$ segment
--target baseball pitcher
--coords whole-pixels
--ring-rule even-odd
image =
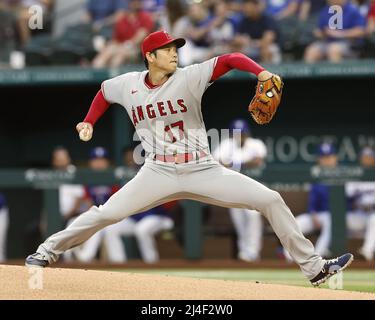
[[[213,159],[209,149],[208,140],[201,110],[201,100],[205,91],[213,82],[232,69],[242,70],[256,75],[259,79],[255,95],[249,106],[249,111],[256,122],[262,124],[271,121],[280,102],[283,86],[280,77],[267,71],[252,60],[240,53],[226,54],[201,63],[178,69],[178,49],[187,42],[182,38],[173,38],[164,31],[157,31],[146,37],[142,43],[141,49],[147,69],[142,72],[130,72],[105,81],[94,99],[86,118],[76,126],[80,137],[84,141],[91,139],[95,123],[106,110],[111,103],[117,103],[123,106],[130,117],[146,153],[145,163],[134,178],[125,185],[104,204],[98,207],[94,206],[77,218],[69,227],[49,237],[38,247],[37,252],[26,258],[26,265],[44,267],[56,261],[63,252],[84,242],[98,231],[127,217],[173,200],[189,199],[226,207],[244,208],[261,212],[269,222],[283,245],[299,265],[302,271],[313,285],[319,285],[331,276],[349,265],[353,259],[353,255],[348,253],[331,260],[325,260],[316,253],[311,242],[305,238],[299,229],[293,215],[279,194],[256,181],[235,171],[226,168]]]

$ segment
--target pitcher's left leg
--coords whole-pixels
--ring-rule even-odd
[[[191,199],[226,207],[240,207],[258,211],[266,217],[282,244],[289,252],[293,258],[299,265],[302,271],[310,281],[322,270],[325,262],[320,256],[316,254],[312,243],[306,239],[300,230],[293,215],[278,192],[272,190],[252,179],[237,172],[227,169],[220,165],[212,165],[206,165],[206,171],[202,164],[202,170],[193,172],[191,174],[184,177],[184,187],[185,191],[191,194]]]

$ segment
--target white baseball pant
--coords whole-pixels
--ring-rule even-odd
[[[254,261],[259,259],[262,246],[263,225],[262,218],[260,213],[254,210],[250,210],[238,208],[230,208],[229,210],[232,221],[236,231],[237,237],[238,256],[241,259],[249,261]]]
[[[67,228],[51,236],[43,243],[39,247],[37,251],[45,256],[51,262],[56,261],[63,252],[82,243],[98,231],[109,225],[116,223],[133,214],[144,211],[167,202],[175,200],[190,199],[206,203],[230,208],[237,207],[260,211],[268,220],[282,244],[290,253],[308,279],[314,278],[321,270],[325,262],[322,257],[315,253],[312,243],[304,237],[297,224],[293,215],[279,194],[256,181],[244,175],[226,168],[221,165],[210,156],[202,159],[182,164],[166,163],[147,158],[145,163],[136,176],[111,197],[104,205],[98,207],[94,206],[80,216]]]
[[[4,262],[6,259],[6,243],[8,224],[9,224],[8,209],[4,208],[0,210],[0,262]]]

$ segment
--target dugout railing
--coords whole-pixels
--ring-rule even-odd
[[[332,169],[323,169],[306,165],[270,165],[261,169],[251,169],[243,171],[243,173],[273,188],[274,184],[289,183],[302,186],[307,183],[320,182],[328,184],[330,188],[330,206],[332,214],[332,254],[338,254],[344,252],[347,244],[346,225],[345,217],[347,210],[346,206],[345,183],[351,181],[375,181],[375,169],[367,169],[357,166],[342,166]],[[59,200],[58,189],[61,184],[101,185],[124,184],[134,176],[135,172],[123,167],[101,172],[95,172],[88,169],[81,169],[71,172],[35,169],[0,169],[0,188],[31,188],[43,190],[43,205],[47,223],[46,236],[61,230],[61,216],[59,212]],[[184,210],[183,223],[184,253],[186,259],[198,259],[202,258],[203,238],[203,204],[189,200],[183,200],[182,205]]]

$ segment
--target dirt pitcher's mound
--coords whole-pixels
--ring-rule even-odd
[[[144,300],[152,299],[163,300],[181,299],[186,300],[194,299],[198,300],[225,299],[243,300],[252,299],[375,299],[375,294],[312,288],[306,288],[283,285],[262,284],[251,282],[247,282],[185,278],[172,276],[101,271],[70,269],[47,268],[45,269],[0,265],[0,299],[111,299]]]

